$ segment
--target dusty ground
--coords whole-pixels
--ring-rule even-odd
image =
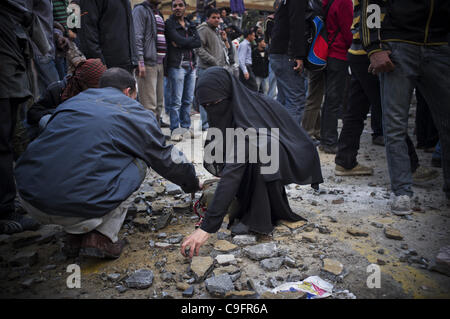
[[[450,244],[450,211],[442,191],[442,170],[436,180],[420,187],[414,187],[415,211],[409,218],[402,218],[391,214],[388,207],[390,187],[384,148],[371,144],[369,123],[362,137],[359,161],[375,169],[374,176],[358,177],[334,177],[334,156],[320,153],[324,181],[321,194],[315,194],[310,187],[291,185],[287,189],[293,211],[308,219],[308,224],[294,230],[282,225],[277,228],[272,236],[259,238],[258,243],[275,241],[279,248],[296,260],[297,266],[293,268],[285,266],[273,272],[263,270],[258,263],[249,259],[242,254],[237,254],[241,277],[234,282],[235,289],[249,290],[248,281],[252,281],[257,292],[261,294],[272,284],[281,284],[293,278],[302,279],[312,275],[317,275],[334,284],[334,291],[347,290],[359,298],[450,298],[450,277],[428,270],[440,248]],[[66,259],[60,252],[61,240],[57,234],[49,243],[34,244],[21,248],[14,248],[14,242],[17,236],[2,236],[0,242],[0,297],[19,298],[158,298],[167,297],[182,298],[182,291],[176,289],[176,285],[193,277],[189,273],[190,261],[179,253],[179,243],[167,248],[152,247],[151,242],[156,243],[166,240],[158,237],[159,233],[188,235],[193,231],[196,220],[191,211],[177,212],[176,217],[169,226],[156,232],[149,230],[140,231],[129,219],[120,233],[120,237],[126,237],[130,242],[120,259],[109,261]],[[119,291],[124,279],[135,270],[143,268],[151,269],[155,275],[151,288],[142,290],[130,289]],[[192,142],[201,144],[201,132],[197,132],[195,140],[186,140],[177,144],[195,164],[201,179],[205,180],[211,177],[201,166],[201,152],[190,153]],[[12,267],[9,262],[13,256],[22,251],[36,252],[38,256],[37,264]],[[66,282],[71,273],[65,272],[71,263],[81,266],[81,288],[68,289]],[[337,260],[345,267],[341,276],[334,277],[321,270],[325,258]],[[381,287],[369,289],[367,285],[367,278],[371,273],[366,268],[371,264],[379,264],[381,271]],[[214,255],[214,245],[217,241],[217,235],[213,235],[200,252],[201,256]],[[193,283],[195,289],[194,298],[211,298],[203,283]],[[403,240],[388,239],[383,232],[386,227],[393,227],[400,231]],[[346,232],[351,226],[367,233],[367,237],[355,237]],[[143,187],[156,181],[167,182],[150,171]],[[429,166],[431,155],[418,150],[422,165]],[[317,235],[317,241],[312,243],[302,240],[303,235]],[[174,279],[161,279],[162,272],[171,272]],[[168,201],[173,202],[177,197],[163,195]],[[194,115],[194,124],[197,129],[199,116]],[[106,278],[113,273],[119,274],[116,279]],[[139,212],[138,217],[147,216],[147,212]],[[226,222],[220,232],[225,233]],[[348,293],[339,296],[349,297]]]

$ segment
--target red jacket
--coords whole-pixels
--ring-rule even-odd
[[[351,45],[352,41],[352,36],[351,27],[353,20],[353,5],[352,0],[335,0],[329,9],[326,20],[329,44],[333,41],[329,50],[329,57],[330,57],[342,60],[347,60],[347,52]],[[324,9],[330,0],[323,0]],[[337,35],[335,33],[339,31]]]

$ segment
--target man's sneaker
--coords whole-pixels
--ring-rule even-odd
[[[385,146],[385,144],[384,137],[382,136],[377,136],[373,138],[372,139],[372,144],[381,146]]]
[[[441,158],[433,157],[432,156],[431,162],[431,166],[433,167],[440,168],[442,167],[442,163]]]
[[[184,128],[182,134],[184,138],[193,139],[194,137],[194,131],[191,129]]]
[[[427,182],[436,178],[439,174],[436,170],[429,168],[421,166],[420,165],[412,175],[413,181],[413,183],[420,183]]]
[[[11,212],[6,214],[2,216],[0,214],[0,234],[9,234],[18,233],[29,230],[36,230],[40,227],[40,223],[32,218],[26,216],[15,212]]]
[[[336,154],[337,152],[337,145],[332,146],[326,145],[322,145],[322,143],[319,147],[319,150],[325,153],[330,154]]]
[[[181,134],[177,133],[172,133],[171,137],[171,141],[178,142],[182,141],[183,140],[183,136]]]
[[[127,242],[126,240],[119,240],[118,242],[114,243],[106,236],[96,231],[92,231],[84,235],[82,239],[81,246],[79,254],[80,256],[107,259],[114,259],[119,258]]]
[[[357,164],[354,168],[350,169],[345,169],[345,168],[341,166],[336,164],[335,171],[335,175],[338,176],[354,176],[369,175],[373,175],[373,169],[369,167],[364,166],[360,164]]]
[[[409,196],[405,195],[395,196],[394,194],[394,198],[391,204],[391,212],[396,215],[401,216],[412,214],[411,205],[411,200]]]

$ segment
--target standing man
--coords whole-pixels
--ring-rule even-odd
[[[50,49],[39,20],[25,5],[25,1],[15,0],[0,1],[0,59],[1,63],[0,70],[0,234],[9,234],[29,230],[35,230],[39,225],[34,221],[15,212],[16,186],[14,176],[14,161],[12,141],[16,122],[19,105],[32,97],[33,90],[31,68],[32,52],[30,36],[34,36],[34,42],[44,53]],[[31,34],[30,30],[35,31]]]
[[[134,25],[136,36],[136,43],[139,63],[138,74],[138,89],[139,99],[143,106],[154,113],[159,123],[161,124],[161,115],[164,102],[164,68],[163,61],[167,52],[167,48],[165,36],[165,25],[163,16],[158,9],[161,0],[147,0],[134,7],[133,12]]]
[[[256,39],[257,47],[253,49],[252,56],[252,69],[255,75],[256,82],[257,86],[257,91],[267,95],[269,90],[269,63],[268,56],[266,48],[266,44],[263,37],[261,37]]]
[[[327,61],[327,66],[325,72],[325,96],[321,114],[320,133],[320,144],[319,149],[325,153],[336,154],[337,150],[338,134],[337,128],[339,111],[343,100],[343,94],[345,87],[345,79],[348,67],[347,58],[347,52],[351,45],[352,41],[352,35],[351,28],[353,17],[353,4],[351,0],[323,0],[323,6],[326,7],[332,1],[333,1],[328,10],[326,20],[327,31],[329,42],[329,51]]]
[[[120,67],[132,72],[137,66],[137,61],[135,37],[131,7],[129,0],[77,0],[72,2],[80,4],[81,16],[81,28],[77,29],[80,42],[80,49],[87,59],[92,58],[100,58],[105,65],[109,68],[114,67]]]
[[[306,1],[300,0],[286,0],[281,2],[275,14],[270,47],[270,65],[276,77],[278,92],[277,99],[288,111],[295,119],[300,126],[303,114],[305,103],[304,67],[303,62],[306,56],[304,32],[305,34],[305,17]]]
[[[399,0],[392,2],[362,0],[361,37],[370,60],[369,73],[379,75],[385,144],[391,185],[394,196],[391,206],[392,213],[411,213],[412,177],[408,156],[408,149],[406,141],[407,134],[410,100],[414,88],[420,90],[430,109],[439,134],[442,150],[442,164],[444,176],[444,190],[448,203],[450,203],[450,82],[447,77],[450,72],[450,48],[448,44],[450,7],[450,2],[446,0],[416,1]],[[379,29],[369,21],[367,10],[370,4],[379,5],[382,13],[386,13]]]
[[[228,52],[230,46],[226,32],[223,30],[219,31],[218,27],[220,23],[220,13],[218,9],[210,9],[207,13],[207,20],[196,28],[201,40],[201,47],[195,50],[199,58],[198,65],[198,77],[201,77],[202,73],[208,68],[212,66],[218,66],[225,67],[229,65]],[[202,124],[202,130],[206,131],[208,127],[208,123],[207,114],[203,107],[200,104],[200,109]]]
[[[255,39],[255,32],[252,28],[248,30],[244,31],[244,40],[240,44],[238,48],[239,66],[240,70],[239,71],[239,78],[242,83],[248,88],[256,92],[258,88],[256,82],[255,76],[252,70],[252,43]]]
[[[168,111],[170,119],[170,127],[172,134],[172,139],[176,141],[179,134],[174,135],[174,131],[181,126],[183,133],[190,129],[191,122],[190,115],[190,109],[193,99],[196,76],[196,56],[193,49],[201,47],[201,42],[195,25],[190,22],[185,17],[186,4],[185,0],[172,0],[172,14],[166,22],[166,37],[168,44],[168,53],[167,58],[169,89],[170,103],[165,107]],[[189,135],[192,137],[193,132],[189,130]]]

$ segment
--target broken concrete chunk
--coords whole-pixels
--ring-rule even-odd
[[[204,280],[210,273],[213,270],[214,266],[214,260],[210,257],[204,257],[194,256],[192,259],[191,263],[190,268],[194,275],[196,282],[200,282]]]
[[[224,274],[216,277],[214,276],[209,278],[205,280],[206,288],[211,295],[217,297],[225,297],[226,293],[231,291],[234,290],[234,285],[231,278],[228,274]]]
[[[222,240],[218,240],[214,245],[214,249],[221,252],[229,252],[234,250],[238,248],[238,246],[229,242],[230,241]]]
[[[276,258],[271,258],[265,259],[260,262],[260,265],[264,270],[269,271],[276,271],[280,269],[283,264],[284,260],[284,258],[280,257],[274,257]]]
[[[327,258],[326,258],[324,259],[323,260],[323,265],[322,270],[330,273],[337,276],[341,274],[344,268],[344,266],[339,261]]]
[[[385,236],[390,239],[397,240],[402,240],[403,238],[403,237],[399,230],[396,229],[391,227],[385,227],[384,232]]]
[[[149,288],[152,284],[153,283],[154,275],[152,271],[147,269],[140,269],[136,271],[130,276],[125,280],[125,284],[128,288],[141,289],[145,289]]]
[[[233,244],[240,246],[251,245],[256,243],[257,241],[256,236],[250,235],[238,235],[232,238],[234,239],[232,240]]]
[[[359,237],[367,237],[369,234],[363,230],[355,227],[351,227],[347,229],[347,233],[351,234],[352,236]]]
[[[279,254],[279,250],[276,245],[275,243],[264,243],[258,245],[250,246],[243,248],[244,252],[250,259],[259,261],[260,260],[268,258],[277,257]]]

